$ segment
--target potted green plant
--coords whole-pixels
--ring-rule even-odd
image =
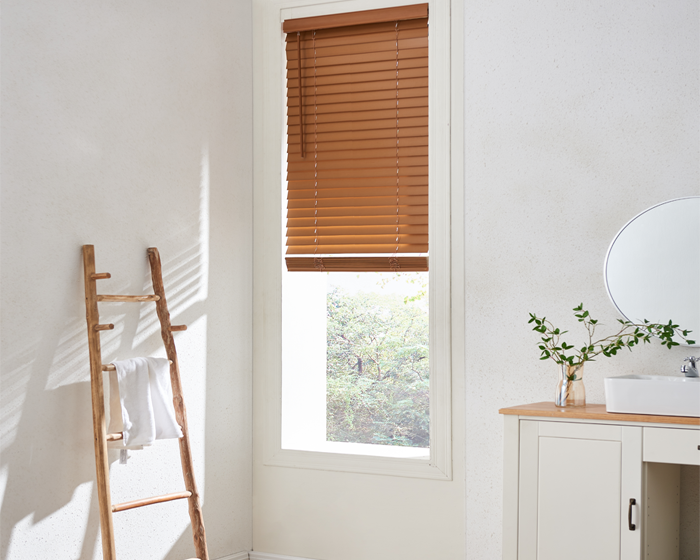
[[[689,344],[695,343],[687,338],[691,331],[681,329],[670,320],[667,324],[653,323],[646,320],[640,323],[617,319],[621,326],[617,333],[594,341],[595,331],[599,321],[592,318],[587,310],[581,304],[573,309],[576,319],[586,327],[589,342],[578,348],[563,341],[561,337],[568,332],[560,330],[544,317],[539,317],[531,312],[529,323],[534,323],[533,330],[541,334],[541,342],[538,346],[541,352],[541,360],[551,359],[561,366],[561,375],[556,392],[555,405],[560,407],[579,406],[585,405],[585,389],[583,383],[583,367],[586,361],[593,361],[596,356],[602,355],[608,357],[615,356],[622,348],[630,350],[638,344],[651,342],[652,337],[658,338],[661,344],[669,348],[680,345],[673,337],[679,338]]]

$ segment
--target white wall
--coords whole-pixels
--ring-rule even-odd
[[[139,292],[148,281],[145,247],[158,246],[164,259],[167,287],[175,320],[191,325],[177,336],[206,523],[213,558],[251,547],[250,376],[250,270],[251,196],[250,2],[4,2],[2,19],[2,390],[0,395],[1,506],[2,559],[99,558],[98,527],[91,436],[80,244],[95,243],[98,269],[113,272],[104,289]],[[611,324],[616,317],[602,284],[602,263],[609,241],[629,217],[660,200],[699,193],[698,3],[694,0],[595,2],[469,0],[465,2],[465,174],[467,287],[467,407],[455,402],[455,438],[458,446],[467,439],[466,472],[454,488],[436,482],[280,468],[262,470],[260,482],[275,502],[257,537],[275,543],[275,551],[327,559],[407,558],[396,550],[435,558],[429,540],[444,543],[441,559],[491,560],[500,556],[502,406],[552,399],[557,374],[554,363],[538,362],[535,333],[527,325],[527,312],[546,313],[552,319],[572,327],[568,310],[583,301],[602,322]],[[133,523],[135,547],[127,549],[126,558],[186,558],[191,546],[185,511],[178,503],[123,514]],[[686,351],[647,347],[586,366],[589,402],[603,402],[602,377],[629,372],[674,373]],[[114,332],[102,336],[107,359],[159,351],[159,338],[148,316],[116,308]],[[113,467],[119,483],[133,471],[140,488],[149,493],[161,485],[161,459],[169,452],[152,448],[125,467]],[[466,543],[463,517],[444,513],[458,510],[467,485]],[[457,453],[455,473],[466,471]]]
[[[465,150],[466,217],[467,503],[467,559],[490,560],[500,557],[502,420],[496,411],[501,407],[553,399],[557,376],[555,363],[538,361],[537,337],[527,324],[528,312],[540,313],[572,330],[569,342],[581,340],[582,334],[569,311],[582,301],[603,324],[612,327],[617,315],[606,294],[602,279],[603,262],[609,242],[626,221],[653,204],[676,197],[700,194],[699,157],[700,140],[699,17],[697,0],[590,2],[560,2],[556,0],[471,0],[465,3]],[[587,364],[584,378],[590,402],[604,403],[603,377],[631,373],[676,373],[689,350],[668,350],[657,345]]]
[[[2,5],[2,389],[0,397],[0,487],[4,492],[0,514],[3,560],[101,558],[94,470],[80,245],[94,243],[98,270],[112,272],[112,280],[100,281],[101,292],[141,293],[150,283],[145,249],[157,245],[163,259],[166,291],[174,322],[188,324],[188,331],[176,334],[197,473],[211,558],[251,548],[251,350],[252,127],[251,8],[246,0],[158,1],[9,1]],[[115,515],[118,552],[122,559],[186,558],[194,555],[185,500]],[[164,442],[134,455],[126,467],[112,463],[112,484],[115,501],[182,489],[176,442]],[[159,331],[150,305],[101,307],[117,328],[102,335],[104,360],[162,353]]]

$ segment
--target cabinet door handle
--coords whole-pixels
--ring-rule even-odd
[[[636,525],[632,523],[632,508],[635,504],[636,506],[636,501],[633,497],[629,500],[628,515],[628,522],[629,530],[631,531],[635,531],[636,529]]]

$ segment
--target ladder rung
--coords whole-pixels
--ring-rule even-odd
[[[102,364],[101,368],[103,372],[104,371],[114,371],[116,370],[116,366],[111,363],[107,363],[109,364]],[[168,360],[169,364],[172,364],[172,360]]]
[[[114,329],[114,324],[98,324],[94,326],[94,330],[97,331],[111,330]]]
[[[158,295],[138,295],[134,296],[130,295],[97,295],[97,302],[135,302],[158,301],[160,299]]]
[[[110,433],[106,435],[106,440],[109,441],[115,441],[123,439],[123,432],[118,432],[120,433]]]
[[[187,330],[187,326],[185,325],[171,325],[170,329],[172,333],[173,332],[181,331],[185,331]]]
[[[145,498],[117,504],[112,506],[112,511],[117,512],[126,510],[164,502],[187,498],[191,497],[191,492],[186,491],[147,498]]]
[[[90,276],[91,280],[107,279],[111,278],[111,274],[109,273],[92,273]]]

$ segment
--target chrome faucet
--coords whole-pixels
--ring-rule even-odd
[[[681,372],[685,374],[686,377],[700,377],[700,373],[699,372],[697,363],[700,357],[694,357],[692,356],[685,359],[684,361],[688,361],[691,365],[681,365]]]

